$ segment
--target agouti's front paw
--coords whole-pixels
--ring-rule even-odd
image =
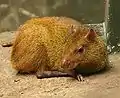
[[[84,79],[82,75],[80,74],[79,74],[76,76],[78,81],[84,81]]]

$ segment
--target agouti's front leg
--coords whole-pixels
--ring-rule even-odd
[[[74,72],[70,72],[66,73],[57,71],[44,71],[42,72],[38,71],[36,75],[38,79],[48,78],[55,77],[72,77],[78,80],[79,81],[83,81],[83,79],[82,75],[78,74],[77,74]]]
[[[57,71],[46,71],[42,72],[37,72],[36,76],[37,76],[38,79],[46,78],[57,77],[66,77],[71,76],[67,73],[65,73]]]

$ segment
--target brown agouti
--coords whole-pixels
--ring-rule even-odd
[[[99,71],[103,69],[107,66],[108,62],[108,58],[107,51],[104,41],[102,40],[100,36],[98,36],[94,30],[84,26],[84,25],[71,18],[63,17],[45,17],[41,18],[34,18],[26,22],[21,26],[19,27],[17,31],[17,35],[14,43],[12,47],[11,59],[12,67],[20,72],[25,72],[29,73],[32,72],[36,72],[38,78],[52,77],[57,76],[71,76],[75,78],[78,78],[79,74],[89,73],[93,73]]]

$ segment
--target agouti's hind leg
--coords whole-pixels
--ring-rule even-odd
[[[11,47],[13,44],[13,42],[6,42],[1,44],[3,48],[4,47]]]

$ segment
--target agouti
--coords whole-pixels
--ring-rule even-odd
[[[105,43],[101,38],[93,29],[86,27],[82,24],[71,18],[63,17],[44,17],[42,18],[34,18],[27,21],[21,26],[20,26],[16,32],[17,34],[15,41],[12,47],[11,59],[12,67],[22,73],[26,72],[29,73],[33,72],[37,73],[37,77],[40,78],[50,77],[59,76],[71,76],[77,79],[80,74],[86,74],[97,72],[103,69],[107,66],[108,62],[108,58],[107,51],[105,44]]]

